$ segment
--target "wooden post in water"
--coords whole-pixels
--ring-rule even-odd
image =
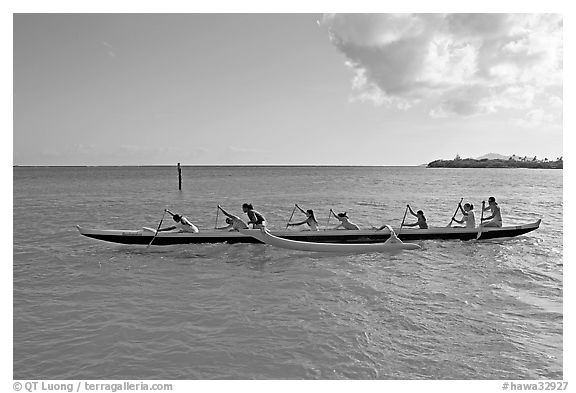
[[[180,163],[177,164],[178,174],[178,185],[180,191],[182,188],[182,172]]]

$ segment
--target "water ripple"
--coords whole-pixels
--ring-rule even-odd
[[[346,210],[362,227],[385,222],[400,223],[407,202],[424,209],[433,225],[445,225],[462,193],[475,202],[486,198],[484,186],[462,189],[472,175],[479,184],[492,184],[489,171],[431,171],[415,168],[197,168],[193,182],[201,194],[166,190],[167,168],[55,168],[14,171],[14,215],[43,216],[42,231],[14,221],[14,379],[563,379],[563,295],[562,178],[556,172],[514,171],[512,184],[494,185],[493,194],[498,196],[508,223],[520,223],[545,218],[539,231],[506,241],[425,241],[421,251],[389,256],[376,254],[339,256],[292,252],[259,245],[193,245],[149,248],[115,245],[80,237],[74,224],[132,228],[156,225],[165,206],[187,213],[202,229],[213,228],[217,202],[238,213],[241,202],[252,200],[274,226],[284,227],[296,202],[324,213],[329,208]]]

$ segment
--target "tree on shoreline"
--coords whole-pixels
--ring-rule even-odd
[[[555,161],[551,161],[546,158],[543,160],[538,160],[536,156],[530,161],[526,156],[522,159],[517,160],[503,159],[474,159],[470,158],[462,159],[458,156],[453,160],[435,160],[426,165],[429,168],[521,168],[544,169],[563,169],[563,162],[561,157]]]

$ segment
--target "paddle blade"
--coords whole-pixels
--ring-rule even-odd
[[[479,240],[482,234],[482,227],[479,227],[478,234],[477,232],[476,240]]]

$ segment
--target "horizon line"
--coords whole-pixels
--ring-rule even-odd
[[[319,164],[221,164],[217,165],[213,164],[180,164],[181,167],[418,167],[428,165],[428,164],[396,165],[383,165],[365,164],[343,165]],[[33,164],[13,164],[13,168],[18,167],[177,167],[178,164],[164,164],[122,165],[117,165],[113,164],[107,165],[55,165]]]

